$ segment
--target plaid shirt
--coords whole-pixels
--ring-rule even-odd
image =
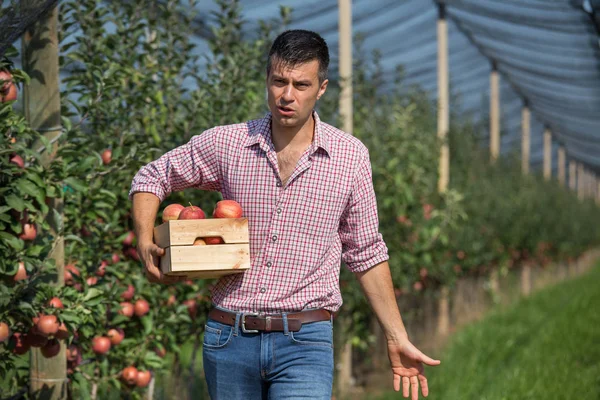
[[[224,199],[231,199],[240,203],[249,222],[251,268],[243,273],[222,277],[212,289],[212,301],[217,306],[236,311],[266,313],[289,312],[310,308],[324,308],[334,312],[340,308],[342,301],[339,285],[340,258],[352,272],[364,271],[388,259],[388,250],[378,230],[378,216],[368,149],[356,138],[321,121],[314,111],[315,127],[313,142],[299,160],[295,169],[284,186],[280,180],[276,153],[271,138],[271,113],[257,120],[209,129],[140,169],[133,180],[130,193],[151,192],[163,201],[171,192],[191,188],[220,191]]]

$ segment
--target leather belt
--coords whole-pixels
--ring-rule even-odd
[[[281,314],[260,316],[259,314],[251,313],[242,313],[241,317],[239,321],[239,325],[244,333],[256,333],[260,331],[269,332],[273,331],[284,332],[284,324]],[[287,314],[288,330],[294,332],[299,331],[303,323],[306,323],[331,320],[331,312],[324,309],[316,309]],[[209,312],[208,317],[218,322],[231,326],[235,326],[236,317],[236,313],[224,311],[216,308],[214,308]]]

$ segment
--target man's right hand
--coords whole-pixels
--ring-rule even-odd
[[[172,284],[185,280],[187,278],[183,276],[166,276],[161,270],[159,266],[159,258],[165,254],[165,251],[154,243],[138,243],[137,250],[138,254],[145,269],[145,273],[148,280],[153,283]]]

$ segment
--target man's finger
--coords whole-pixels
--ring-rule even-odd
[[[441,362],[442,361],[433,359],[426,355],[422,353],[421,354],[421,362],[427,365],[434,366],[439,365]]]
[[[427,378],[423,375],[421,373],[418,377],[421,386],[421,390],[424,397],[427,397],[429,393],[428,384]]]
[[[409,396],[409,392],[410,382],[408,377],[402,377],[402,383],[403,397],[408,398]]]
[[[394,374],[393,377],[393,387],[396,392],[400,391],[400,382],[401,378],[400,375]]]
[[[412,396],[412,400],[418,400],[418,388],[419,390],[418,380],[416,376],[412,376],[410,379]]]
[[[156,256],[160,257],[164,256],[165,252],[165,250],[164,249],[159,247],[155,245],[156,246],[153,246],[151,251],[154,256]]]

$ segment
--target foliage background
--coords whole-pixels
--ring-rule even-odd
[[[294,13],[283,7],[279,21],[264,21],[252,36],[244,31],[243,13],[237,1],[219,0],[209,54],[198,55],[189,39],[193,28],[192,0],[184,6],[178,1],[101,2],[86,0],[60,3],[63,132],[56,161],[44,169],[31,146],[39,137],[10,103],[0,105],[1,154],[0,239],[0,272],[6,284],[0,287],[0,320],[8,322],[14,332],[27,333],[37,312],[56,314],[77,336],[67,340],[83,349],[84,363],[70,371],[73,393],[85,399],[96,384],[101,391],[116,387],[138,398],[144,391],[125,387],[118,378],[123,366],[132,365],[157,372],[170,368],[181,375],[181,345],[190,350],[192,366],[195,362],[210,298],[210,281],[195,281],[167,288],[150,285],[143,276],[132,245],[123,243],[131,228],[128,193],[132,177],[141,166],[210,127],[261,117],[266,111],[264,82],[266,54],[272,38],[286,27]],[[382,234],[390,250],[390,263],[398,297],[413,292],[424,296],[464,275],[505,271],[523,262],[539,265],[575,256],[600,242],[599,209],[591,200],[581,201],[554,181],[545,183],[538,174],[523,177],[513,156],[489,166],[487,151],[480,146],[481,127],[454,114],[449,138],[451,153],[451,189],[441,195],[436,192],[439,144],[436,134],[436,110],[429,94],[403,85],[401,65],[394,81],[384,80],[377,53],[365,54],[360,35],[355,40],[354,91],[354,133],[370,150]],[[359,347],[366,349],[373,337],[369,331],[372,315],[354,277],[342,266],[341,285],[345,301],[336,331]],[[58,218],[66,240],[66,261],[82,271],[75,285],[57,289],[48,283],[56,269],[45,258],[56,239],[48,235],[49,221]],[[12,343],[0,348],[1,395],[10,394],[27,382],[26,358],[13,356]],[[152,305],[149,315],[128,319],[116,313],[128,284],[135,288],[134,300],[145,299]],[[104,356],[95,356],[90,350],[92,337],[105,334],[110,327],[123,327],[127,339]],[[340,127],[338,103],[339,81],[333,79],[318,109],[322,119]],[[210,213],[220,194],[189,190],[171,195],[163,206],[173,202],[197,204]],[[32,244],[18,239],[26,209],[28,219],[38,225],[38,236]],[[18,260],[24,261],[31,279],[11,284]],[[64,216],[54,215],[45,200],[57,197],[64,201]],[[7,160],[15,152],[26,158],[27,168],[21,171]],[[48,309],[45,303],[55,295],[64,300],[65,310]],[[106,274],[90,285],[103,261],[107,263]],[[110,148],[112,161],[105,166],[100,153]],[[24,84],[29,77],[16,70],[15,78]],[[156,349],[167,349],[168,358],[157,357]],[[177,301],[168,306],[171,294]]]

